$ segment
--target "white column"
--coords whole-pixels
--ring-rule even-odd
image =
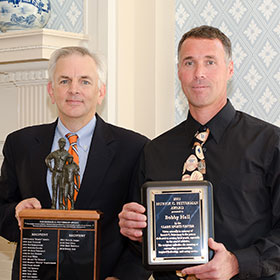
[[[122,126],[130,128],[140,132],[152,138],[157,135],[168,129],[174,125],[174,81],[175,77],[174,60],[175,59],[174,42],[175,23],[174,18],[175,0],[167,0],[163,1],[159,0],[119,0],[117,7],[117,123]]]

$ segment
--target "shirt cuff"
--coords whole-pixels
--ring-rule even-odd
[[[236,257],[238,261],[239,267],[239,277],[240,279],[259,278],[261,277],[261,272],[260,257],[258,251],[253,247],[252,247],[244,249],[238,250],[232,252]]]

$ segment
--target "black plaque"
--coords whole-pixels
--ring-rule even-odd
[[[144,231],[143,240],[143,262],[146,268],[153,270],[172,270],[181,269],[188,266],[196,265],[206,263],[211,259],[212,252],[208,247],[208,238],[214,236],[213,217],[213,201],[212,186],[210,182],[206,181],[162,181],[160,182],[146,182],[142,187],[142,203],[146,207],[147,215],[147,226]]]
[[[60,210],[42,210],[28,209],[19,213],[23,223],[23,227],[21,230],[20,263],[20,280],[52,280],[61,279],[94,280],[98,279],[99,269],[98,263],[99,259],[99,228],[98,223],[101,214],[95,211],[77,210],[68,211]]]

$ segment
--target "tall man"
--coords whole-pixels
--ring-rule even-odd
[[[75,204],[75,209],[97,209],[103,212],[101,227],[102,236],[101,240],[100,279],[107,279],[107,277],[114,277],[120,279],[142,279],[142,267],[135,262],[127,245],[127,240],[120,234],[118,224],[118,214],[121,210],[123,204],[131,199],[129,186],[134,166],[147,139],[139,134],[105,123],[96,113],[96,106],[101,104],[104,98],[106,90],[106,74],[102,62],[97,55],[89,53],[88,49],[77,47],[68,47],[57,50],[52,54],[49,64],[49,77],[48,90],[52,103],[56,104],[58,111],[58,118],[54,123],[24,128],[8,135],[3,149],[4,159],[1,171],[0,186],[0,235],[11,241],[19,242],[18,215],[22,209],[31,208],[51,208],[51,172],[47,172],[45,161],[46,156],[51,152],[58,149],[58,139],[69,133],[74,133],[78,134],[77,147],[79,156],[80,178],[80,187]],[[13,267],[13,279],[19,279],[19,245],[15,255]],[[69,146],[67,138],[66,150]]]
[[[209,239],[208,245],[215,253],[213,259],[206,264],[196,266],[183,269],[182,274],[194,274],[199,279],[271,279],[280,279],[280,132],[279,128],[241,112],[235,110],[227,97],[227,83],[233,74],[233,63],[231,57],[231,44],[229,39],[218,29],[208,26],[202,26],[193,29],[183,35],[178,47],[178,74],[183,91],[189,103],[189,112],[186,120],[174,128],[155,139],[145,147],[139,167],[138,186],[147,181],[181,180],[185,161],[191,153],[193,137],[201,126],[209,128],[211,133],[203,146],[206,164],[206,173],[203,178],[212,182],[214,191],[214,210],[215,240]],[[137,203],[130,203],[125,205],[119,216],[122,234],[136,241],[141,241],[142,235],[142,230],[146,225],[145,207]],[[175,272],[154,273],[155,279],[179,279]]]

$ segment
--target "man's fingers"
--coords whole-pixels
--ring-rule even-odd
[[[134,241],[138,241],[141,242],[142,240],[142,229],[146,227],[147,225],[146,221],[147,219],[144,213],[145,213],[146,209],[141,205],[137,203],[133,202],[124,205],[122,210],[119,214],[119,222],[120,230],[121,234],[129,238]]]
[[[147,221],[146,220],[146,216],[145,215],[134,212],[131,212],[123,211],[119,214],[120,224],[121,226],[124,223],[132,221],[143,222]],[[132,226],[132,224],[129,225]]]
[[[212,239],[214,238],[209,238],[208,243],[209,249],[210,247],[213,251],[217,252],[226,251],[226,250],[225,246],[221,243],[216,242]]]
[[[39,200],[35,199],[33,206],[35,209],[41,209],[42,208],[41,204]]]
[[[186,274],[186,275],[190,275],[194,274],[195,275],[199,273],[204,273],[205,267],[204,269],[205,265],[199,265],[197,266],[189,267],[184,269],[181,271],[183,275]]]
[[[120,231],[121,233],[122,234],[130,239],[134,241],[138,241],[141,242],[142,240],[142,230],[130,229],[126,228],[122,228]]]
[[[230,279],[234,276],[239,273],[239,267],[238,262],[236,258],[232,253],[228,251],[222,243],[215,242],[211,237],[208,242],[209,247],[215,251],[215,254],[212,260],[205,264],[193,267],[183,269],[181,273],[188,274],[195,274],[198,279],[206,280],[209,279],[218,279],[216,280]]]
[[[143,226],[144,227],[147,226],[142,223],[142,224],[137,226],[135,223],[131,223],[134,221],[135,222],[144,222],[146,221],[146,217],[143,213],[145,212],[145,208],[141,205],[137,203],[132,202],[124,205],[122,210],[120,214],[119,212],[119,220],[120,220],[119,224],[122,228],[122,226],[127,227],[133,227],[136,225],[137,229],[138,228]]]
[[[120,220],[119,223],[120,227],[128,228],[133,229],[142,229],[146,227],[147,225],[148,224],[144,221],[132,220]]]
[[[146,210],[145,207],[140,204],[135,202],[130,202],[132,203],[128,203],[123,206],[123,211],[130,211],[132,212],[143,213],[141,214],[145,213]]]
[[[21,221],[19,217],[19,214],[22,210],[27,209],[42,209],[41,204],[38,199],[34,198],[30,198],[26,199],[17,204],[15,208],[15,216],[18,221],[18,224],[21,229]]]
[[[146,227],[147,225],[145,221],[131,220],[120,218],[119,224],[120,228],[120,233],[134,241],[140,241],[139,238],[142,239],[142,229]],[[142,215],[141,213],[140,215]]]

